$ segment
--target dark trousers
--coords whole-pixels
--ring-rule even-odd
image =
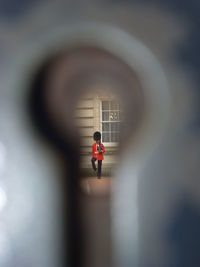
[[[101,176],[101,170],[102,164],[102,160],[98,160],[98,170],[96,167],[96,164],[95,163],[97,159],[93,157],[91,160],[93,169],[96,171],[96,169],[97,169],[97,177],[100,178]]]

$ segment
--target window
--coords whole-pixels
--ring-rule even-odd
[[[120,125],[120,116],[121,118],[120,111],[120,104],[115,101],[102,101],[102,142],[113,143],[115,143],[119,141]]]

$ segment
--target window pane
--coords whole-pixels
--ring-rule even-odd
[[[103,131],[102,137],[102,141],[105,142],[109,142],[110,140],[109,139],[109,135],[111,134],[107,133],[104,133]]]
[[[118,132],[116,133],[111,133],[111,142],[119,142],[119,133]]]
[[[119,112],[118,111],[114,112],[116,111],[111,111],[110,114],[110,121],[119,121]]]
[[[111,101],[111,110],[119,110],[119,104],[117,102],[113,101]]]
[[[102,101],[102,110],[109,110],[109,101]]]
[[[102,114],[102,121],[109,121],[109,112],[107,111],[103,111]]]
[[[114,123],[111,123],[111,132],[115,132],[118,131],[119,133],[120,129],[120,123],[116,122],[112,122]]]
[[[105,131],[109,131],[109,123],[103,123],[102,126],[102,130]]]

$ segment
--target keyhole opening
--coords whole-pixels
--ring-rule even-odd
[[[63,202],[69,203],[68,207],[63,206],[71,233],[71,237],[68,241],[71,249],[69,253],[71,266],[105,266],[110,266],[111,255],[110,188],[110,178],[113,174],[104,163],[102,169],[107,173],[107,182],[95,183],[90,184],[90,192],[83,182],[84,172],[84,156],[91,170],[91,148],[93,131],[101,131],[106,150],[105,157],[105,162],[111,160],[114,154],[117,158],[110,169],[115,169],[115,165],[120,164],[120,153],[128,144],[129,138],[132,138],[133,134],[137,135],[137,131],[142,120],[145,104],[142,87],[137,76],[129,66],[117,57],[103,49],[97,47],[81,46],[61,51],[52,56],[43,64],[32,82],[31,109],[31,114],[40,132],[56,149],[64,163],[69,167],[67,180],[62,179],[67,199],[63,198]],[[84,112],[89,110],[90,106],[85,106],[80,109],[81,99],[89,102],[93,98],[93,114],[84,118]],[[84,138],[83,131],[90,129],[90,135],[86,134],[90,141],[86,147],[82,142]],[[104,225],[104,234],[98,235],[95,225],[100,226]],[[103,256],[97,259],[101,262],[96,262],[99,247]],[[120,114],[119,106],[123,112],[123,118],[118,121]],[[85,196],[92,191],[93,199]],[[98,107],[94,106],[94,99],[98,99]],[[84,123],[80,119],[85,119],[90,124]],[[79,111],[79,118],[76,118],[76,111]],[[86,155],[82,153],[85,148]],[[88,174],[86,169],[86,178]],[[102,222],[102,214],[104,219]]]

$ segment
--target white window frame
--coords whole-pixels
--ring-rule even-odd
[[[103,101],[107,101],[112,102],[110,101],[115,101],[115,99],[111,98],[101,98],[100,101],[100,127],[102,135],[103,138],[103,130],[102,123],[103,125],[102,115],[102,109],[103,111],[102,107],[102,103]],[[102,142],[105,146],[110,147],[116,147],[120,144],[117,142],[103,142],[103,139]]]

